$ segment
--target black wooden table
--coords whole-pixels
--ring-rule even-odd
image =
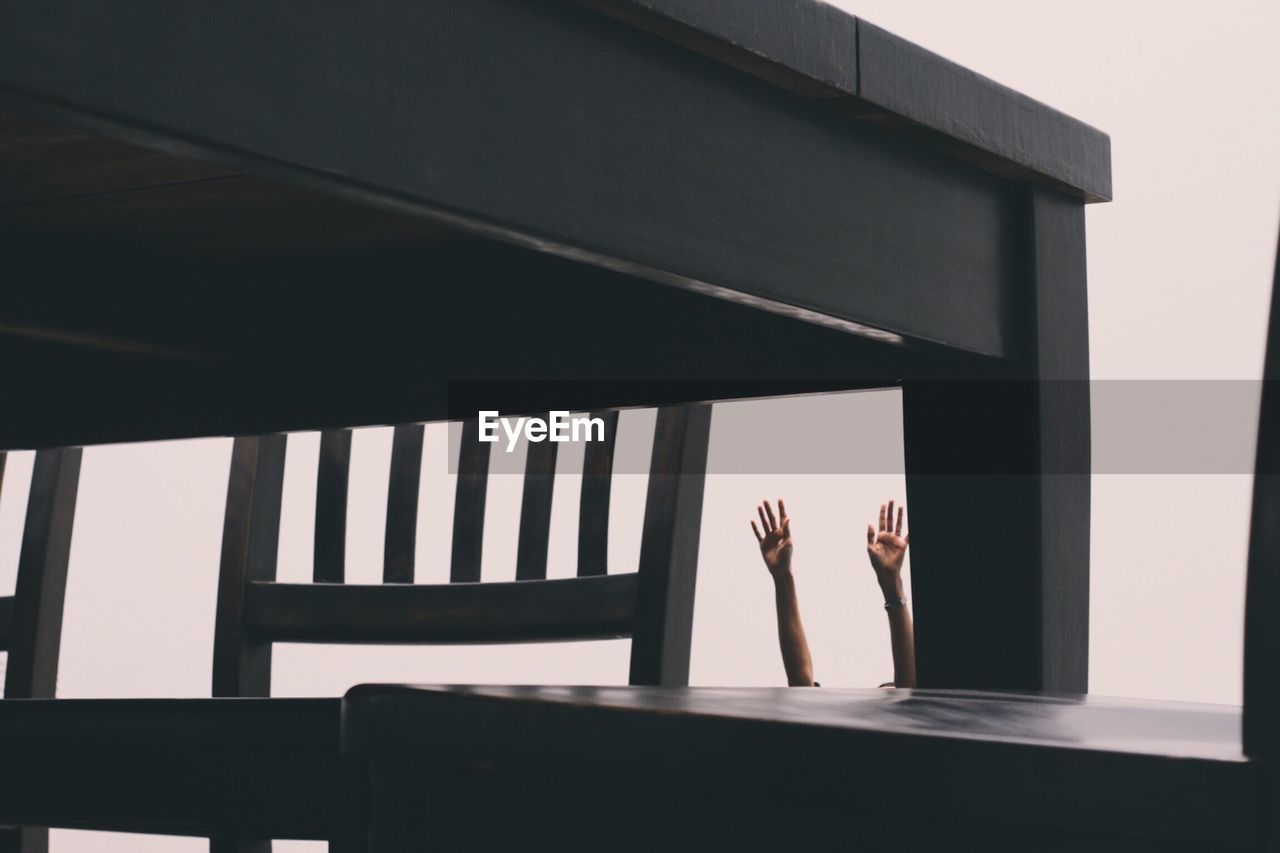
[[[24,367],[7,373],[0,448],[17,448],[460,418],[480,407],[513,412],[681,403],[859,387],[902,387],[921,682],[936,686],[1084,690],[1087,684],[1089,399],[1084,204],[1111,198],[1109,139],[1098,130],[818,1],[702,2],[691,0],[393,0],[374,9],[332,0],[297,7],[286,0],[221,4],[143,0],[110,12],[76,0],[15,0],[0,7],[0,361]],[[994,564],[969,535],[993,499],[1007,507],[1010,542]],[[992,607],[1015,616],[997,629],[980,615]],[[1001,581],[978,591],[967,579],[978,572]]]
[[[1084,205],[1112,197],[1106,134],[815,0],[387,0],[383,2],[138,0],[108,7],[79,0],[8,0],[0,9],[0,360],[7,365],[0,449],[437,420],[488,407],[512,412],[666,404],[857,387],[902,387],[920,683],[932,687],[1087,690],[1090,445]],[[692,849],[847,844],[949,848],[969,840],[1015,849],[1276,849],[1277,674],[1277,396],[1267,383],[1251,546],[1244,740],[1236,710],[987,692],[764,691],[361,687],[346,697],[341,724],[346,757],[335,765],[338,703],[229,700],[3,703],[9,754],[31,772],[4,779],[5,820],[200,834],[326,836],[371,814],[377,850],[417,849],[430,840],[480,848],[532,837],[566,848]],[[1006,508],[1006,547],[993,556],[972,537],[996,499]],[[302,773],[361,781],[365,761],[373,783],[367,797],[338,797],[346,784],[271,785]],[[147,797],[94,789],[93,780],[139,763]],[[237,772],[254,753],[280,771],[239,789]],[[1280,374],[1274,307],[1266,378]]]
[[[1250,848],[1258,836],[1260,816],[1255,804],[1262,767],[1245,759],[1240,746],[1240,709],[1223,706],[969,691],[805,689],[536,687],[452,687],[363,685],[349,692],[343,703],[343,751],[370,766],[371,853],[429,850],[712,850],[771,849],[1226,850]]]

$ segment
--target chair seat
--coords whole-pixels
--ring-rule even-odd
[[[1000,692],[810,689],[491,687],[363,686],[351,690],[344,701],[344,751],[370,759],[376,827],[386,825],[374,851],[405,850],[410,836],[473,841],[476,850],[510,843],[507,826],[540,826],[569,847],[607,827],[654,825],[704,846],[797,840],[797,834],[842,831],[853,841],[890,844],[903,835],[948,846],[961,838],[1011,846],[1035,843],[1042,849],[1146,849],[1173,844],[1216,849],[1245,848],[1258,830],[1252,811],[1260,773],[1240,752],[1240,709],[1220,706]],[[384,795],[390,787],[413,790],[399,799],[421,803],[425,794],[437,799],[432,826],[421,817],[391,815]],[[473,822],[495,796],[528,809],[500,825]],[[637,849],[658,839],[636,837]]]
[[[243,837],[325,838],[340,811],[336,806],[350,796],[353,777],[338,754],[340,701],[335,699],[57,699],[0,701],[0,751],[7,772],[0,774],[0,823],[192,835],[232,835]]]

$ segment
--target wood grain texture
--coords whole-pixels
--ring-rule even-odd
[[[606,827],[635,826],[619,843],[622,849],[705,849],[821,847],[854,824],[860,845],[887,850],[924,842],[927,849],[1070,850],[1248,850],[1262,819],[1254,799],[1263,770],[1239,753],[1238,709],[1179,703],[1000,693],[861,689],[548,687],[420,687],[369,685],[353,689],[344,700],[344,751],[371,759],[374,853],[417,849],[424,843],[475,850],[508,849],[518,836],[526,846],[585,851]],[[543,793],[510,828],[477,822],[480,802],[529,800],[505,795],[516,787]],[[849,772],[856,766],[874,766],[876,774]]]
[[[0,206],[27,204],[39,201],[82,199],[88,196],[122,192],[132,192],[155,187],[228,177],[229,170],[203,162],[161,153],[83,131],[30,121],[12,113],[0,111]]]
[[[608,568],[608,547],[609,517],[614,453],[619,417],[618,411],[592,411],[591,417],[600,417],[604,424],[603,440],[588,444],[584,452],[583,472],[579,506],[578,553],[577,575],[581,577],[607,574]]]
[[[247,590],[246,630],[256,637],[269,641],[352,643],[423,644],[506,643],[615,638],[630,635],[635,617],[637,574],[629,573],[590,578],[475,583],[380,585],[251,583]]]
[[[569,4],[482,0],[462,5],[396,2],[374,17],[331,0],[302,20],[257,3],[188,11],[201,22],[194,28],[182,5],[146,0],[121,17],[103,16],[78,0],[11,6],[0,43],[0,84],[113,121],[135,140],[179,137],[192,153],[228,160],[256,172],[425,216],[467,231],[525,245],[783,311],[1000,354],[999,291],[1012,281],[1005,262],[1006,182],[897,136],[867,127],[599,14]],[[111,74],[95,72],[107,60],[98,44],[130,44],[143,21],[150,38],[167,46],[163,52],[145,45],[110,57]],[[273,51],[245,50],[252,61],[224,64],[225,44],[275,44]],[[285,102],[268,109],[242,93],[269,91]],[[69,22],[55,41],[41,38],[51,16]],[[172,73],[172,57],[183,56],[184,74]],[[121,88],[112,78],[124,73],[135,85]],[[408,79],[423,81],[411,91],[396,82]],[[335,63],[321,69],[317,54]]]
[[[351,430],[326,430],[321,434],[317,473],[313,568],[313,581],[337,583],[344,580],[349,476],[352,435]]]
[[[414,578],[415,554],[419,491],[421,482],[424,429],[422,424],[397,425],[393,431],[384,549],[383,582],[388,583],[412,583]]]
[[[1091,416],[1085,220],[1082,204],[1053,190],[1037,187],[1030,189],[1034,313],[1032,325],[1037,389],[1036,435],[1039,478],[1037,489],[1039,552],[1042,680],[1040,690],[1083,693],[1088,691],[1091,496]]]
[[[858,100],[886,111],[865,113],[867,119],[897,126],[909,134],[912,124],[952,153],[976,165],[1011,178],[1037,180],[1087,202],[1111,200],[1110,138],[1103,132],[913,44],[862,19],[858,23]]]
[[[714,0],[579,0],[582,4],[785,89],[808,99],[819,100],[857,93],[857,19],[830,5],[808,0],[760,0],[750,3]]]

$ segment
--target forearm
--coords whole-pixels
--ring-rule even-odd
[[[812,662],[798,606],[794,578],[789,572],[774,574],[775,597],[779,643],[789,686],[812,686],[814,682]]]
[[[884,597],[889,624],[894,673],[894,687],[916,687],[916,681],[913,626],[910,612],[905,600],[904,591],[900,576],[880,578],[880,586]]]

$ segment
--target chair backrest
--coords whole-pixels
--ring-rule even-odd
[[[55,695],[68,564],[82,451],[78,448],[37,451],[35,457],[20,550],[15,595],[0,597],[0,651],[7,652],[4,699],[51,698]],[[46,853],[48,846],[48,829],[41,827],[0,827],[0,850],[24,853]],[[3,487],[6,454],[0,451],[0,487]]]
[[[35,457],[20,552],[15,595],[0,598],[0,651],[8,652],[3,698],[51,698],[55,695],[67,572],[82,451],[78,448],[37,451]],[[0,485],[3,481],[5,454],[0,451]]]
[[[1273,759],[1280,758],[1280,250],[1278,246],[1264,365],[1249,547],[1245,622],[1243,740],[1245,754],[1254,757]]]
[[[687,683],[697,553],[711,408],[708,404],[661,408],[657,415],[639,560],[635,572],[607,573],[607,543],[610,492],[618,413],[591,413],[605,422],[604,440],[586,443],[580,507],[577,577],[546,579],[548,534],[558,445],[549,441],[530,443],[525,472],[514,581],[479,583],[490,445],[479,441],[474,421],[464,426],[458,461],[449,584],[414,584],[415,534],[423,441],[421,424],[394,427],[382,585],[344,584],[345,527],[351,432],[346,430],[323,432],[317,478],[313,583],[291,584],[275,582],[286,436],[274,435],[236,439],[231,462],[216,620],[213,684],[214,696],[265,696],[269,693],[272,642],[430,644],[509,643],[632,637],[630,683],[680,685]]]

